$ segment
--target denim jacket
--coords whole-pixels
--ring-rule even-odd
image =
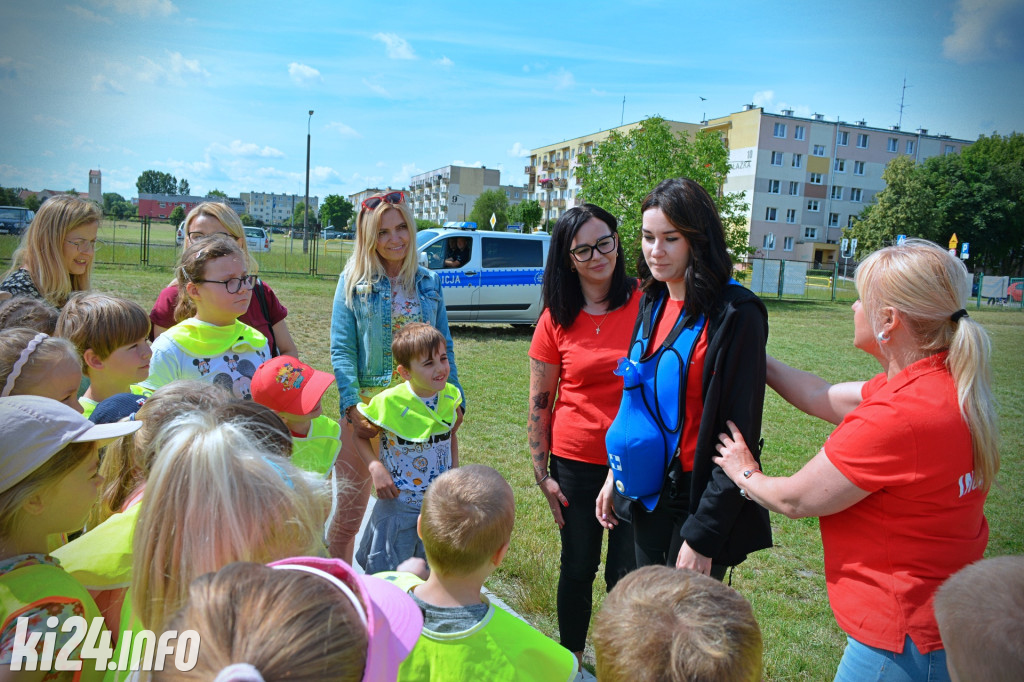
[[[386,386],[390,383],[393,373],[391,303],[391,286],[388,278],[382,278],[375,283],[360,285],[368,289],[366,293],[355,292],[351,309],[345,302],[345,272],[339,276],[333,307],[330,342],[331,358],[339,392],[339,407],[342,417],[349,407],[360,402],[359,387]],[[465,403],[465,395],[458,378],[452,339],[449,329],[440,278],[432,271],[419,266],[415,279],[421,310],[421,319],[435,327],[444,335],[451,371],[448,381],[458,387]]]

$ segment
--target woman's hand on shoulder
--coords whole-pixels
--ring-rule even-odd
[[[356,409],[356,405],[352,405],[346,411],[346,419],[352,424],[356,436],[367,439],[371,439],[377,436],[381,429],[368,420]]]

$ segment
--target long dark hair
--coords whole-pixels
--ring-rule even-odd
[[[663,181],[645,197],[641,207],[642,212],[655,208],[661,209],[671,225],[684,236],[690,248],[691,259],[684,275],[687,311],[696,314],[707,314],[711,312],[731,276],[732,263],[726,247],[723,227],[714,200],[700,184],[690,178],[674,178]],[[653,277],[641,252],[636,269],[642,281],[643,292],[658,296],[667,286]]]
[[[601,207],[588,203],[568,210],[559,218],[553,230],[543,282],[543,301],[555,323],[564,328],[570,327],[586,303],[581,288],[578,274],[572,268],[575,262],[570,253],[573,240],[581,226],[593,217],[605,223],[613,234],[617,234],[617,219]],[[635,280],[625,275],[625,254],[620,240],[616,250],[617,258],[614,266],[608,294],[604,300],[610,311],[626,303],[636,286]]]

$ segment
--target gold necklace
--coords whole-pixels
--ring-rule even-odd
[[[600,334],[601,327],[611,312],[610,310],[605,313],[600,322],[595,321],[593,316],[588,312],[584,308],[583,311],[591,320],[595,326],[595,334]]]

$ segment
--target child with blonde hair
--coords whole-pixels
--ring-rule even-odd
[[[73,342],[81,357],[82,373],[89,378],[89,386],[79,399],[86,417],[90,416],[98,403],[116,394],[128,392],[141,393],[143,389],[132,386],[147,378],[152,354],[148,340],[150,325],[148,316],[143,308],[133,301],[98,293],[80,293],[72,296],[62,309],[57,324],[55,334]]]
[[[32,329],[52,336],[56,327],[59,311],[44,300],[25,295],[19,295],[0,301],[0,329],[23,327]]]
[[[762,679],[762,636],[750,603],[736,591],[710,576],[663,566],[646,566],[626,575],[609,594],[595,620],[593,638],[597,661],[597,677],[603,682],[758,682]]]
[[[53,399],[64,404],[81,413],[83,409],[77,398],[78,389],[81,382],[81,361],[76,349],[69,341],[27,328],[0,329],[0,397],[23,395],[36,395]]]
[[[103,481],[98,475],[98,442],[130,433],[141,426],[140,422],[97,425],[82,417],[80,413],[51,399],[37,396],[0,397],[0,518],[0,677],[7,679],[13,666],[25,671],[23,663],[40,662],[46,633],[57,634],[55,650],[60,650],[71,636],[61,628],[71,616],[84,616],[89,625],[100,614],[90,595],[47,553],[49,536],[81,528]],[[28,638],[39,638],[32,654],[26,659],[14,647],[19,620],[27,624]],[[93,669],[85,662],[80,680],[100,680],[104,673]],[[72,680],[70,672],[47,678]],[[82,648],[76,647],[70,660],[79,659]],[[32,674],[21,672],[27,679]]]
[[[515,517],[515,503],[511,487],[497,471],[484,465],[469,465],[448,471],[434,480],[424,496],[418,527],[431,572],[425,581],[410,573],[383,573],[378,576],[393,582],[413,597],[425,617],[420,641],[400,667],[399,680],[476,680],[567,681],[576,678],[579,664],[574,654],[516,617],[493,605],[481,592],[485,579],[501,564],[509,548]]]
[[[177,305],[181,322],[161,334],[152,345],[153,354],[148,378],[139,385],[150,391],[178,379],[199,379],[227,388],[238,398],[251,399],[250,382],[256,368],[271,356],[266,337],[255,329],[241,322],[239,318],[248,308],[257,276],[250,274],[247,256],[235,242],[227,237],[216,234],[192,243],[184,252],[176,272],[179,297]]]
[[[301,557],[279,560],[267,566],[251,563],[235,563],[195,579],[189,589],[189,601],[171,620],[167,629],[197,631],[202,643],[195,668],[187,673],[168,668],[152,676],[155,681],[226,680],[258,682],[298,681],[319,682],[394,682],[399,664],[414,646],[422,625],[422,616],[410,598],[390,583],[375,577],[360,575],[341,560]]]
[[[90,280],[97,243],[97,234],[102,213],[97,204],[73,195],[58,195],[49,199],[44,203],[23,235],[21,244],[13,254],[11,267],[0,284],[0,291],[43,299],[59,309],[73,292],[90,289]]]

